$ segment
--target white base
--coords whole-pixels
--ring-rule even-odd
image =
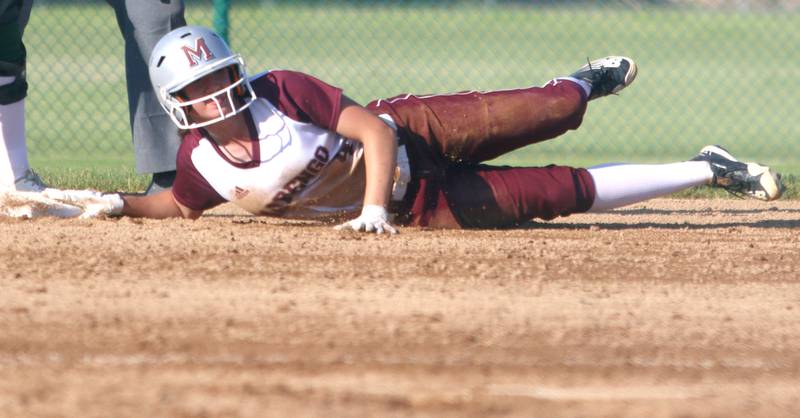
[[[63,203],[44,197],[41,193],[33,192],[7,191],[0,191],[0,216],[16,218],[25,218],[30,219],[48,216],[52,217],[69,218],[79,217],[83,212],[81,208]]]

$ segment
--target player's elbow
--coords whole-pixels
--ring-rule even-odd
[[[198,218],[203,214],[203,210],[196,210],[184,205],[179,202],[174,193],[170,190],[164,192],[164,199],[170,198],[173,216],[177,216],[181,217],[185,219],[189,219],[194,220]]]
[[[396,135],[395,130],[376,118],[376,120],[368,126],[365,126],[357,136],[351,137],[368,147],[375,146],[396,141]]]
[[[376,133],[379,137],[384,138],[389,141],[394,142],[396,141],[396,133],[394,129],[381,121],[376,127]]]

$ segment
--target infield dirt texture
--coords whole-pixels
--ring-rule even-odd
[[[659,200],[602,215],[580,215],[508,231],[439,231],[408,228],[392,238],[338,233],[326,225],[241,216],[228,207],[197,221],[81,220],[0,221],[2,291],[0,295],[0,417],[364,417],[387,416],[449,417],[614,416],[793,416],[800,406],[800,201],[767,203],[730,200]]]

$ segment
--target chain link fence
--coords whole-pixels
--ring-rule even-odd
[[[245,56],[250,74],[273,68],[302,70],[343,88],[349,96],[361,102],[402,93],[440,93],[467,90],[491,90],[543,84],[551,78],[569,74],[590,59],[617,53],[635,58],[641,69],[636,83],[620,95],[592,102],[582,127],[555,140],[522,149],[500,160],[505,163],[586,165],[609,161],[669,161],[689,158],[706,143],[725,144],[735,155],[767,162],[789,173],[800,174],[800,1],[788,1],[518,1],[239,1],[229,2],[229,37],[232,48]],[[111,7],[101,1],[36,1],[25,39],[29,52],[28,134],[31,157],[49,158],[50,163],[90,167],[108,164],[133,166],[124,74],[123,45]],[[191,24],[213,26],[213,3],[209,1],[186,1],[186,20]]]

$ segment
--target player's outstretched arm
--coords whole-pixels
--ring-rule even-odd
[[[105,194],[100,192],[89,190],[70,190],[46,189],[42,194],[48,198],[61,203],[79,208],[83,211],[79,217],[90,218],[101,216],[124,216],[160,219],[179,217],[194,219],[202,215],[202,211],[197,211],[189,209],[175,201],[171,189],[152,195],[128,195],[116,193]]]
[[[158,219],[163,219],[175,217],[182,217],[190,219],[195,219],[201,216],[203,212],[190,209],[182,205],[176,201],[171,190],[167,190],[151,195],[121,195],[124,205],[119,215],[134,217],[140,217]]]
[[[366,167],[366,186],[362,212],[359,217],[355,219],[338,226],[337,229],[349,229],[360,231],[382,233],[397,233],[396,229],[389,223],[387,208],[390,197],[394,171],[396,166],[397,141],[394,131],[379,118],[347,97],[342,97],[342,109],[337,126],[337,133],[349,138],[360,141],[364,147],[364,156]]]

